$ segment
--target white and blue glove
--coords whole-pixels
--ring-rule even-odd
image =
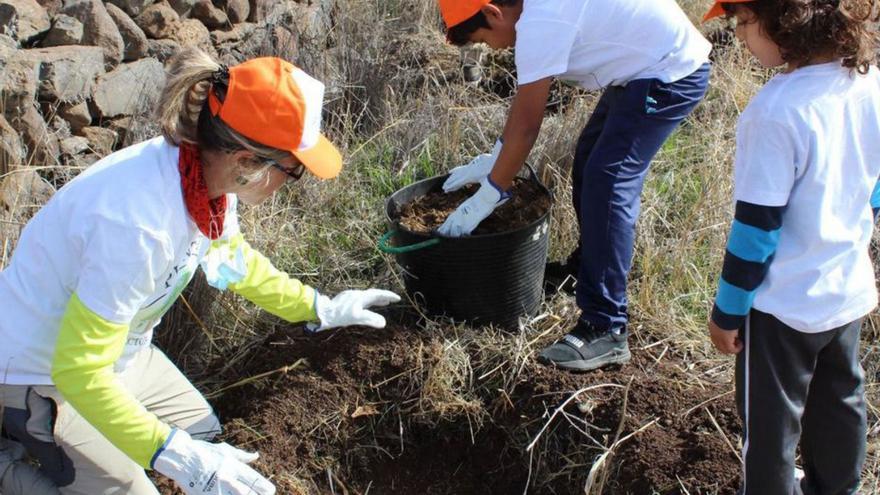
[[[486,176],[480,182],[480,187],[476,193],[460,205],[446,220],[438,229],[439,234],[450,237],[458,237],[469,234],[498,207],[505,203],[511,196],[510,192],[503,191]]]
[[[500,154],[502,147],[502,141],[498,140],[490,153],[477,156],[471,162],[466,165],[459,166],[452,169],[449,176],[442,186],[445,193],[448,193],[457,190],[469,184],[479,183],[483,178],[487,177],[492,170]]]
[[[311,332],[318,332],[333,328],[355,325],[359,325],[377,328],[385,328],[386,320],[382,315],[368,310],[367,308],[377,306],[386,306],[400,301],[401,297],[390,291],[378,289],[369,289],[365,290],[347,290],[339,293],[332,300],[327,296],[316,294],[316,310],[320,323],[310,323],[306,325],[306,329]]]
[[[240,282],[247,276],[248,270],[241,245],[233,251],[228,244],[223,244],[224,245],[210,249],[200,262],[200,264],[204,272],[209,285],[220,290],[227,290],[229,285]]]
[[[153,463],[153,469],[175,481],[180,488],[188,495],[273,495],[277,492],[274,485],[247,464],[257,459],[260,455],[243,451],[224,443],[211,443],[193,439],[185,430],[174,429]]]

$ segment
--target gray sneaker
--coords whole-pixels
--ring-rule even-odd
[[[579,321],[577,326],[560,340],[543,350],[538,358],[539,362],[572,371],[587,371],[613,364],[620,364],[628,362],[631,357],[627,341],[627,331],[619,334],[610,331],[593,328]]]

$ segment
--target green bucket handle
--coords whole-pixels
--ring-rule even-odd
[[[430,239],[422,242],[406,246],[395,247],[387,244],[397,231],[395,229],[390,230],[379,239],[378,246],[379,250],[385,253],[394,254],[399,254],[411,252],[434,246],[440,243],[442,241],[437,238]]]

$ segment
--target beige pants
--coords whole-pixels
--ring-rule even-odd
[[[45,494],[96,495],[124,494],[141,495],[158,493],[143,469],[114,446],[72,408],[53,386],[0,385],[0,407],[3,411],[4,428],[16,441],[0,439],[0,495],[41,495]],[[220,432],[220,424],[206,400],[160,350],[150,346],[138,354],[126,370],[119,375],[121,381],[146,409],[171,426],[186,430],[195,438],[209,440]],[[20,458],[24,450],[32,457],[40,460],[41,469],[38,473]],[[27,440],[19,438],[16,431]]]

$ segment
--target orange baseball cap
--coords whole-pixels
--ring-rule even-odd
[[[729,3],[745,3],[754,1],[756,0],[716,0],[711,8],[703,18],[703,23],[717,17],[725,15],[725,11],[722,4]]]
[[[323,179],[329,179],[338,175],[342,166],[341,152],[320,132],[325,85],[292,64],[279,58],[263,57],[253,59],[229,68],[229,82],[225,99],[222,103],[212,90],[209,95],[209,103],[212,113],[233,129],[246,137],[264,145],[289,152],[296,156],[312,174]]]
[[[439,0],[440,10],[448,30],[449,29],[469,19],[479,12],[483,6],[489,4],[492,0]]]

